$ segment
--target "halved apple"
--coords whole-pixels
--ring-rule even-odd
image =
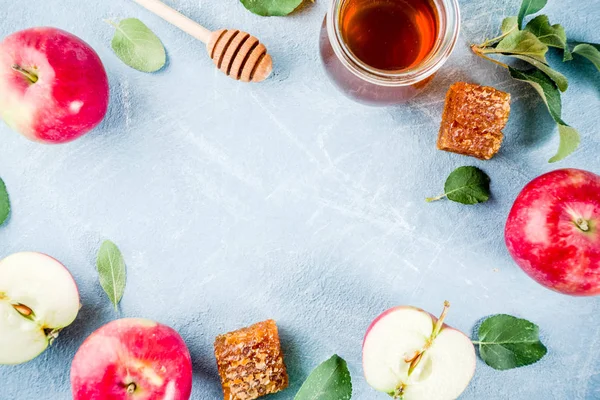
[[[15,253],[0,261],[0,364],[19,364],[30,360],[42,353],[57,336],[59,331],[73,322],[78,314],[79,306],[79,295],[77,287],[70,273],[60,262],[44,254],[32,252]]]
[[[396,307],[385,312],[376,319],[367,330],[363,345],[363,368],[367,382],[376,390],[390,394],[396,399],[409,400],[452,400],[457,398],[467,387],[474,374],[476,362],[475,349],[470,339],[461,332],[443,324],[449,305],[446,301],[443,313],[439,319],[421,309],[409,306]]]

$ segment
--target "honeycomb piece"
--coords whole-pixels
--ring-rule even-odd
[[[215,355],[220,376],[225,400],[252,400],[268,394],[279,392],[288,386],[288,377],[281,350],[277,326],[274,320],[267,320],[239,330],[218,336],[215,341]]]
[[[439,149],[486,160],[490,159],[499,151],[503,138],[502,130],[505,126],[508,120],[510,112],[510,94],[498,90],[494,88],[461,82],[457,82],[451,86],[447,93],[437,145]]]

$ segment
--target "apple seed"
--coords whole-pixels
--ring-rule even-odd
[[[33,312],[32,309],[22,304],[17,304],[13,305],[13,308],[22,315],[26,317],[31,317],[33,316]]]

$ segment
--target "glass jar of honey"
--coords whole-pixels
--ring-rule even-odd
[[[458,0],[334,0],[320,31],[320,53],[328,76],[345,94],[354,99],[371,105],[387,105],[403,103],[411,99],[423,89],[451,54],[458,37],[460,22]]]

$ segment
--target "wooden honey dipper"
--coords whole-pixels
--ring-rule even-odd
[[[209,55],[217,67],[231,78],[245,82],[260,82],[267,78],[272,72],[272,60],[265,47],[257,38],[243,31],[223,29],[212,32],[158,0],[132,0],[180,29],[206,44]]]

